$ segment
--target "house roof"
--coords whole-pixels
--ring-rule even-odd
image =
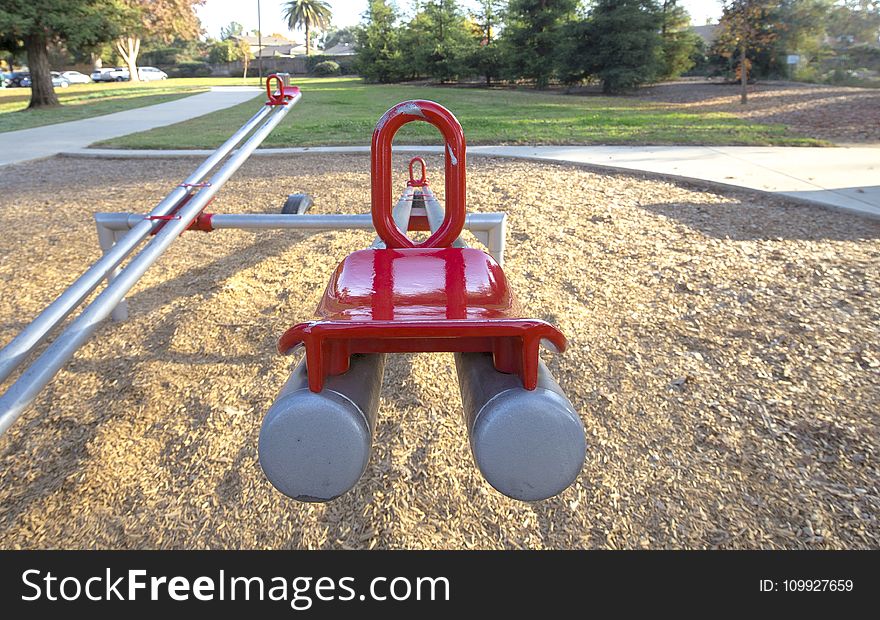
[[[255,57],[260,57],[264,58],[273,57],[287,57],[300,55],[304,55],[306,51],[304,46],[293,43],[293,44],[264,46],[260,49],[253,46],[252,51]]]
[[[356,51],[354,45],[346,43],[341,43],[329,48],[325,49],[321,52],[323,55],[344,56],[355,55]]]
[[[718,24],[705,24],[707,25],[696,26],[692,26],[692,30],[707,44],[711,44],[715,41]]]
[[[297,45],[296,41],[284,37],[268,35],[263,35],[261,38],[262,47],[273,46]],[[255,35],[245,35],[235,38],[246,40],[252,47],[256,47],[260,45],[260,39]]]

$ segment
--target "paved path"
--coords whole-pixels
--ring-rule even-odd
[[[767,147],[680,147],[650,146],[644,147],[566,146],[473,146],[467,149],[470,155],[492,155],[578,163],[621,169],[656,173],[687,179],[694,179],[779,194],[870,216],[880,217],[880,146],[862,146],[827,148]],[[97,149],[79,149],[69,154],[97,157],[177,157],[183,155],[206,156],[210,151],[196,150],[146,151]],[[369,146],[346,147],[276,148],[259,149],[254,155],[286,155],[307,152],[369,152]],[[401,146],[394,149],[403,152],[441,152],[441,147],[423,147]]]
[[[214,87],[210,91],[163,103],[81,120],[54,124],[30,129],[0,133],[0,166],[53,156],[59,152],[79,149],[99,141],[175,123],[200,116],[244,102],[257,96],[261,89],[254,87]]]

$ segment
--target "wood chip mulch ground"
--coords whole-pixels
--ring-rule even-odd
[[[275,353],[275,340],[290,324],[310,318],[335,263],[373,238],[367,231],[308,234],[276,231],[188,233],[151,269],[130,296],[131,320],[105,324],[0,442],[0,548],[877,548],[880,544],[880,222],[749,193],[724,193],[629,175],[604,175],[569,166],[473,157],[470,163],[469,204],[474,211],[508,210],[510,218],[507,276],[530,314],[556,323],[570,339],[569,351],[545,359],[585,421],[589,449],[583,473],[572,487],[552,500],[528,505],[501,496],[480,478],[469,452],[450,355],[430,354],[395,356],[387,367],[374,452],[365,476],[352,492],[327,505],[299,504],[276,493],[258,469],[256,448],[260,422],[294,362]],[[55,159],[5,169],[0,181],[0,343],[5,343],[99,255],[91,214],[97,211],[145,211],[196,166],[197,159],[107,161]],[[216,212],[278,212],[287,192],[309,192],[316,198],[315,213],[366,211],[369,193],[368,159],[357,154],[252,159],[212,205]],[[439,176],[442,163],[432,155],[428,166]]]
[[[667,103],[676,108],[691,112],[727,112],[752,121],[767,124],[783,124],[800,135],[839,143],[880,143],[880,89],[848,87],[788,82],[763,81],[748,86],[748,105],[740,104],[740,85],[696,78],[662,84],[640,90],[636,96],[653,102]]]

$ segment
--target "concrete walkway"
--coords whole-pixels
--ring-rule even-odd
[[[163,103],[81,120],[54,124],[30,129],[0,133],[0,166],[53,156],[60,152],[84,148],[92,143],[183,121],[242,103],[257,96],[261,89],[254,87],[234,87],[214,87],[210,91]]]
[[[790,197],[874,217],[880,217],[880,146],[859,146],[828,148],[767,147],[565,146],[470,146],[468,155],[490,155],[576,163],[619,170],[642,171],[686,179],[694,179],[739,188],[747,188]],[[142,151],[133,150],[79,149],[67,153],[71,155],[114,158],[206,156],[212,151],[200,150]],[[276,148],[259,149],[254,155],[286,155],[309,152],[314,153],[369,152],[369,146],[346,147]],[[441,147],[399,146],[394,149],[399,152],[441,152]]]

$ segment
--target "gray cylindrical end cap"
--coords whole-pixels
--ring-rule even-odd
[[[340,394],[326,389],[319,393],[314,393],[307,389],[299,389],[285,395],[274,403],[264,418],[259,439],[259,462],[267,478],[280,492],[299,501],[322,502],[331,500],[349,491],[358,481],[366,469],[371,449],[372,433],[364,415],[354,403]]]
[[[549,498],[561,492],[574,482],[581,470],[586,456],[586,443],[583,424],[564,397],[550,390],[539,388],[532,391],[513,389],[500,393],[484,405],[476,417],[471,433],[471,445],[477,466],[487,481],[496,489],[507,496],[523,501],[537,501]]]

